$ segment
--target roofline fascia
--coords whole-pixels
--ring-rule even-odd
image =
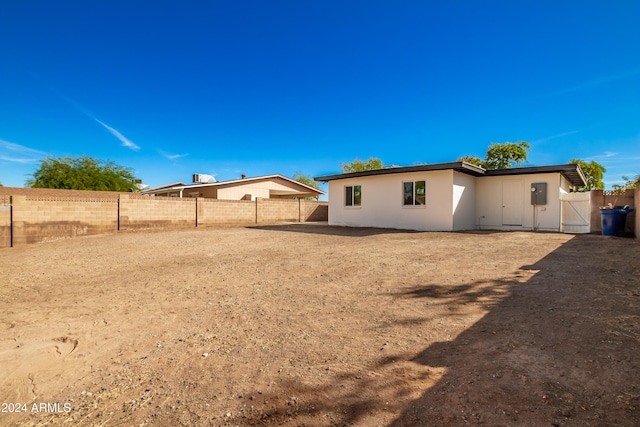
[[[572,184],[576,184],[567,176],[567,172],[576,172],[584,184],[578,186],[586,185],[586,179],[582,170],[578,164],[570,164],[551,165],[543,166],[536,166],[517,168],[501,169],[487,170],[485,176],[497,176],[514,175],[527,174],[550,173],[562,173]]]
[[[432,164],[404,167],[398,167],[377,169],[359,172],[355,172],[315,177],[314,180],[324,182],[341,179],[355,178],[369,176],[426,171],[449,170],[472,174],[478,177],[487,176],[502,176],[526,174],[547,173],[562,173],[572,184],[576,184],[572,179],[567,176],[567,172],[576,172],[582,181],[586,184],[586,180],[584,174],[579,165],[575,164],[568,164],[541,166],[536,166],[486,170],[484,168],[465,162],[454,162],[450,163]]]
[[[360,177],[401,173],[422,172],[445,170],[452,170],[464,173],[468,173],[472,175],[481,176],[485,174],[485,169],[481,167],[465,162],[448,162],[450,163],[428,164],[419,165],[415,166],[383,168],[364,171],[314,177],[314,181],[325,182],[333,180]]]

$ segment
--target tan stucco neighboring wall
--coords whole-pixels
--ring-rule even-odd
[[[202,197],[212,199],[217,199],[217,190],[219,190],[215,187],[203,187],[196,190],[200,193],[199,197]]]
[[[245,184],[237,183],[227,186],[222,185],[218,187],[217,198],[229,200],[240,200],[247,195],[251,195],[253,199],[258,198],[277,198],[282,196],[277,194],[278,192],[295,193],[297,194],[288,194],[284,196],[289,198],[294,197],[298,194],[303,198],[305,193],[301,191],[301,188],[281,179],[277,180],[269,179],[270,180],[252,181]]]
[[[224,188],[218,188],[217,198],[223,200],[242,200],[246,195],[250,195],[253,200],[257,198],[269,198],[270,192],[268,186],[263,183],[251,183],[253,184],[240,185]]]
[[[476,214],[478,218],[478,229],[516,230],[530,230],[534,229],[544,231],[560,231],[561,223],[561,207],[560,196],[561,186],[565,188],[568,183],[561,183],[560,173],[549,173],[545,174],[512,175],[508,176],[487,176],[476,179]],[[522,202],[521,208],[522,214],[522,225],[503,225],[503,187],[506,182],[521,182]],[[531,184],[547,182],[547,205],[531,206]]]
[[[453,230],[453,217],[452,213],[453,197],[453,170],[445,170],[369,176],[364,177],[333,180],[329,182],[329,224],[348,226],[364,226],[419,230],[446,231]],[[426,184],[426,206],[412,207],[403,207],[403,182],[424,180]],[[362,185],[362,205],[358,207],[345,207],[345,186]],[[464,198],[464,203],[468,204],[468,199]]]

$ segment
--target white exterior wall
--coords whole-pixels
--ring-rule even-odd
[[[449,231],[463,228],[454,228],[454,217],[452,208],[454,204],[454,170],[445,170],[369,176],[329,181],[329,224],[345,226],[363,226],[431,231]],[[426,206],[403,207],[403,182],[425,180],[426,190]],[[461,177],[456,177],[459,195],[456,210],[459,212],[456,227],[461,226],[469,221],[469,216],[461,213],[463,209],[471,204],[469,197],[473,197],[473,191],[462,190],[461,187],[473,182]],[[345,186],[361,185],[362,202],[360,207],[345,207]]]
[[[565,178],[562,174],[558,174],[560,175],[560,190],[561,194],[566,194],[570,192],[572,187],[570,181]]]
[[[561,173],[547,173],[543,174],[512,175],[508,176],[484,176],[476,180],[476,212],[478,229],[517,230],[526,230],[561,231],[561,191],[568,191],[570,185],[567,180],[562,178]],[[503,186],[505,182],[520,182],[522,194],[522,225],[503,225]],[[547,205],[531,206],[531,187],[532,183],[547,183]]]
[[[453,222],[453,230],[476,230],[476,178],[470,175],[453,171],[453,198],[452,202]]]

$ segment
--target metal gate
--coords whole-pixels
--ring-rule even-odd
[[[562,232],[569,233],[590,233],[591,202],[590,193],[591,192],[577,193],[566,193],[562,195]]]

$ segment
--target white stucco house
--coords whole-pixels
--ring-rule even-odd
[[[390,167],[381,169],[316,177],[315,181],[328,182],[329,214],[329,225],[392,228],[431,231],[484,230],[482,229],[563,231],[562,212],[562,198],[574,188],[586,184],[584,176],[578,165],[569,164],[561,165],[489,170],[464,162],[456,162],[405,167]]]

